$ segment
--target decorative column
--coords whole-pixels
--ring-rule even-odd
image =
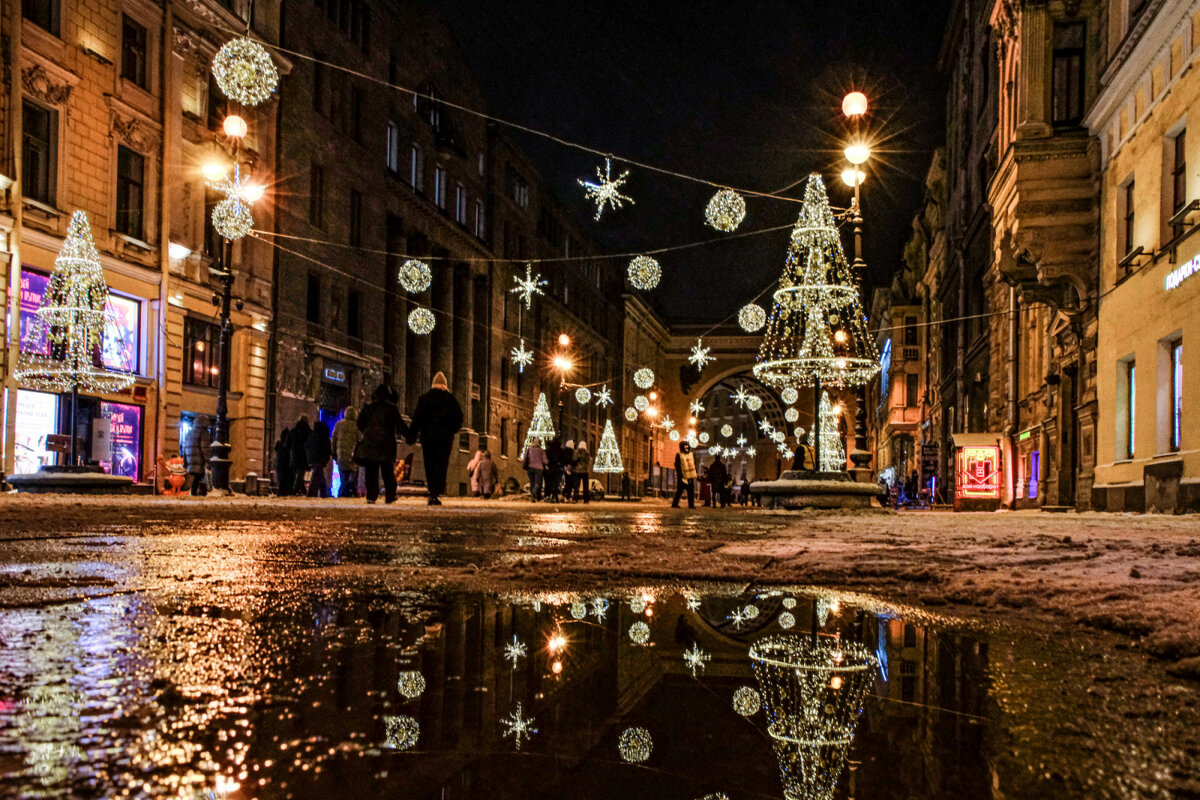
[[[1049,137],[1053,132],[1048,120],[1047,103],[1049,88],[1049,77],[1047,69],[1047,59],[1049,16],[1047,6],[1043,3],[1028,2],[1022,7],[1018,23],[1020,50],[1017,133],[1020,139]]]

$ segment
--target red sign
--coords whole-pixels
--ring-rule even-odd
[[[998,446],[967,446],[959,449],[957,457],[956,497],[964,499],[1000,499],[1000,451]]]

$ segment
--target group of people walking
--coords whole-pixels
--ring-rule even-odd
[[[698,472],[694,454],[688,441],[681,441],[675,459],[676,487],[671,506],[678,508],[683,495],[686,491],[688,502],[688,508],[694,508],[698,482],[701,489],[701,498],[706,506],[726,508],[734,502],[734,480],[719,454],[714,457],[712,463]],[[751,501],[750,482],[744,475],[738,491],[737,503],[746,506]]]
[[[543,449],[540,439],[534,438],[527,449],[522,464],[530,480],[529,492],[534,501],[548,500],[554,502],[564,501],[573,502],[580,499],[586,504],[591,500],[590,476],[592,457],[586,441],[582,440],[577,444],[570,440],[562,442],[556,437]]]

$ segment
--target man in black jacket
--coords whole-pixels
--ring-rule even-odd
[[[449,391],[445,375],[440,370],[434,377],[431,389],[419,398],[412,420],[406,435],[406,441],[410,446],[420,437],[423,449],[429,505],[441,505],[438,495],[445,493],[448,463],[455,436],[462,427],[463,413],[461,406]]]

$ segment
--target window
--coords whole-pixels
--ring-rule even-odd
[[[474,235],[480,239],[485,239],[485,211],[482,199],[475,199]]]
[[[319,227],[323,224],[323,203],[324,175],[323,166],[313,163],[310,168],[310,182],[309,215],[310,223]]]
[[[1134,200],[1135,182],[1131,178],[1123,188],[1123,207],[1122,211],[1123,221],[1122,234],[1123,232],[1122,252],[1128,253],[1134,249],[1135,225],[1135,209]]]
[[[445,169],[439,166],[435,168],[435,173],[434,200],[435,204],[442,209],[446,209],[446,191],[447,175]]]
[[[320,324],[321,319],[321,281],[320,276],[316,273],[309,273],[307,280],[306,315],[307,322]]]
[[[361,245],[362,237],[362,196],[360,192],[352,189],[350,192],[349,205],[349,244],[356,247]]]
[[[356,142],[362,143],[364,99],[364,95],[361,87],[353,86],[351,90],[351,135]]]
[[[126,15],[122,15],[121,70],[121,77],[142,88],[147,88],[146,76],[147,44],[147,29]]]
[[[414,144],[411,149],[410,182],[415,190],[422,193],[424,192],[424,158],[422,149],[418,146]]]
[[[1118,403],[1119,407],[1123,406],[1121,424],[1124,441],[1119,443],[1118,458],[1132,459],[1135,453],[1136,423],[1136,362],[1130,358],[1122,362],[1122,382],[1119,388],[1124,391],[1119,391]]]
[[[217,385],[219,370],[218,358],[220,329],[217,323],[188,317],[185,321],[184,332],[184,350],[183,381],[185,385],[212,387]]]
[[[361,338],[361,319],[360,315],[361,299],[361,291],[354,289],[348,290],[347,305],[347,332],[349,336],[356,338]]]
[[[115,229],[119,232],[140,240],[144,238],[143,223],[144,191],[144,157],[125,146],[118,146]]]
[[[25,20],[32,22],[57,37],[60,33],[59,8],[59,0],[22,0],[22,14]]]
[[[1187,204],[1186,157],[1185,151],[1186,145],[1186,130],[1180,130],[1173,140],[1173,158],[1171,174],[1172,180],[1172,215],[1178,212]]]
[[[917,318],[914,316],[905,316],[904,343],[905,346],[915,346],[918,344],[917,337]]]
[[[481,177],[485,175],[486,163],[485,153],[481,151],[478,156],[477,169],[478,167],[478,173]]]
[[[506,178],[506,190],[510,198],[522,209],[527,209],[529,204],[529,186],[526,180],[516,172],[515,168],[510,164],[506,164],[505,170]]]
[[[1055,124],[1076,125],[1081,121],[1083,112],[1084,78],[1083,64],[1085,27],[1083,23],[1055,24],[1052,75],[1052,120]]]
[[[215,79],[210,72],[207,93],[207,104],[208,128],[215,130],[221,130],[228,111],[228,103],[216,83]]]
[[[913,408],[917,407],[919,403],[918,374],[910,373],[906,375],[906,390],[905,401],[906,407]]]
[[[503,457],[507,457],[509,453],[508,418],[500,418],[499,425],[500,455]],[[504,363],[504,358],[501,363]]]
[[[386,145],[386,165],[389,172],[399,174],[400,144],[400,131],[398,126],[392,122],[388,122],[387,126]]]
[[[1170,344],[1170,355],[1171,407],[1170,450],[1174,452],[1179,451],[1181,446],[1182,394],[1182,340],[1176,340]]]
[[[140,366],[141,342],[140,338],[141,322],[141,302],[135,299],[110,293],[106,299],[105,310],[106,319],[102,343],[101,362],[106,369],[132,373],[137,372]]]
[[[468,208],[468,201],[465,187],[461,183],[457,183],[455,194],[455,218],[457,222],[465,226],[467,224]]]
[[[23,159],[22,178],[24,197],[53,206],[55,197],[56,167],[57,112],[26,101],[23,105]]]

